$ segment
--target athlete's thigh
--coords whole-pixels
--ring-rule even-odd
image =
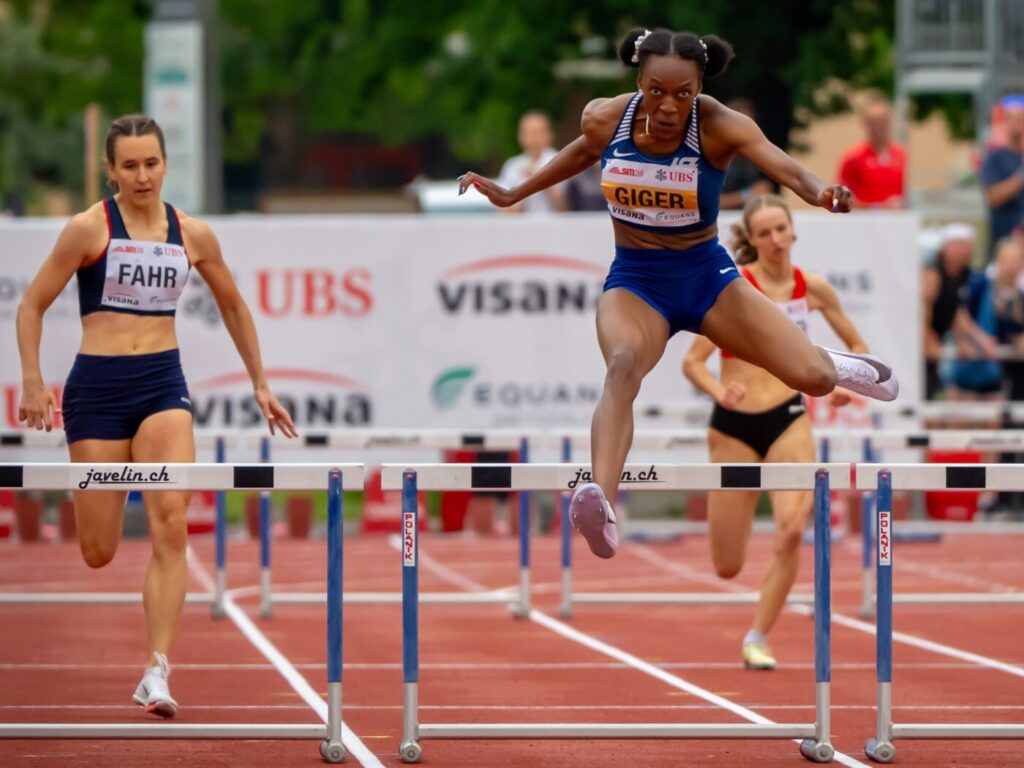
[[[78,490],[73,493],[77,528],[80,540],[96,539],[114,545],[121,536],[125,500],[128,492],[119,490]],[[131,461],[130,440],[114,440],[84,439],[69,443],[69,456],[72,463],[104,463],[123,464]]]
[[[820,357],[803,331],[766,297],[745,280],[733,280],[722,291],[702,322],[701,332],[720,348],[725,349],[746,361],[761,367],[785,381],[798,377],[811,364],[820,365]]]
[[[765,458],[766,462],[775,463],[813,463],[816,459],[816,448],[808,415],[803,414],[788,426],[770,447]],[[799,526],[801,529],[813,502],[813,491],[774,491],[770,493],[774,517],[779,527],[792,526]]]
[[[709,537],[713,560],[718,563],[722,558],[729,560],[742,556],[749,538],[759,493],[755,491],[709,491],[708,496]],[[710,460],[714,463],[751,463],[760,461],[758,454],[745,443],[736,438],[710,428],[708,438]]]
[[[191,412],[176,408],[158,412],[147,417],[141,424],[132,442],[133,461],[145,463],[190,463],[195,461],[196,453]],[[152,521],[154,513],[159,511],[165,514],[176,509],[180,511],[187,505],[188,493],[167,491],[143,492],[144,503]]]
[[[635,354],[637,366],[643,374],[652,369],[661,358],[669,337],[669,325],[664,316],[635,294],[624,288],[612,288],[604,293],[598,303],[596,320],[599,344],[606,364],[614,354],[628,350]]]

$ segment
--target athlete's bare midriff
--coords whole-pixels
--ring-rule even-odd
[[[762,368],[733,357],[721,359],[721,370],[720,381],[726,386],[734,382],[742,383],[746,389],[746,394],[733,410],[746,413],[755,413],[769,410],[791,399],[797,392],[769,373]]]
[[[125,313],[98,311],[82,317],[83,334],[80,349],[81,354],[112,356],[122,356],[148,354],[170,350],[178,347],[174,320],[172,316],[150,317]]]
[[[714,240],[718,233],[717,223],[713,223],[708,228],[692,232],[668,234],[654,232],[637,228],[616,220],[612,219],[615,242],[617,246],[625,248],[683,251],[698,245]]]

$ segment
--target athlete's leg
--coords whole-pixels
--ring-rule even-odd
[[[599,344],[606,364],[606,375],[602,395],[593,416],[591,436],[591,457],[594,479],[609,500],[614,500],[625,460],[632,442],[633,432],[633,403],[638,394],[643,379],[663,355],[669,336],[669,325],[664,316],[636,295],[624,289],[614,288],[604,293],[599,302],[597,312],[597,327]]]
[[[709,539],[712,563],[718,575],[723,578],[732,578],[739,574],[744,564],[755,511],[759,493],[751,491],[710,491],[708,495],[708,509]],[[743,441],[714,429],[709,429],[708,438],[710,461],[717,463],[743,463],[760,461],[760,456]]]
[[[77,533],[83,559],[91,568],[103,567],[113,559],[121,538],[125,500],[127,495],[126,491],[103,491],[90,489],[77,491],[73,493]],[[130,461],[130,440],[110,440],[84,439],[69,443],[70,461],[77,463],[113,463],[122,464]]]
[[[147,572],[143,591],[149,642],[147,664],[152,661],[154,652],[167,654],[177,630],[187,585],[186,538],[186,513],[189,495],[185,492],[157,491],[143,493],[151,535],[152,555]],[[195,452],[191,412],[181,409],[170,409],[153,414],[142,422],[132,442],[132,459],[137,462],[195,462]]]
[[[755,614],[753,629],[765,635],[770,631],[783,607],[798,573],[802,540],[808,514],[813,504],[813,493],[809,491],[775,491],[770,494],[775,522],[775,532],[773,552],[762,583],[759,602]],[[766,457],[767,462],[814,462],[816,454],[809,418],[803,414],[789,426],[770,448]]]
[[[753,364],[763,368],[792,388],[816,396],[828,394],[836,385],[835,369],[827,354],[812,345],[805,334],[767,298],[745,280],[732,280],[722,291],[702,322],[701,332],[718,346]]]

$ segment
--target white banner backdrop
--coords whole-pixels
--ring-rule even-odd
[[[272,390],[294,410],[299,426],[313,428],[354,426],[475,428],[517,425],[587,425],[600,393],[604,371],[596,339],[594,309],[613,250],[611,226],[604,215],[571,215],[550,217],[482,216],[462,218],[390,217],[234,217],[209,219],[256,322]],[[916,248],[917,218],[904,212],[843,215],[797,213],[794,261],[804,269],[827,276],[873,352],[896,366],[902,385],[901,399],[912,402],[920,399],[919,267]],[[252,427],[259,421],[247,376],[219,317],[212,297],[193,271],[176,323],[199,426]],[[3,429],[14,428],[20,376],[13,320],[18,301],[63,224],[59,221],[0,221],[0,378],[4,399]],[[47,382],[60,389],[81,338],[74,279],[45,316],[41,363]],[[644,402],[697,402],[701,399],[681,376],[680,364],[691,337],[678,334],[639,395]],[[839,344],[819,316],[814,316],[810,334],[817,343]],[[844,423],[865,423],[864,407],[846,410]],[[723,232],[734,218],[722,216]],[[833,420],[819,411],[818,421]]]

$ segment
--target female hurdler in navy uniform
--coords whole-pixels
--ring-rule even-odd
[[[72,277],[77,277],[83,331],[81,345],[65,387],[61,406],[71,461],[92,463],[195,462],[191,403],[180,362],[173,317],[190,270],[194,266],[214,294],[226,326],[253,382],[254,396],[271,427],[292,438],[296,433],[291,417],[271,393],[264,376],[254,322],[223,259],[217,239],[208,226],[161,201],[161,185],[167,169],[163,135],[155,121],[142,115],[128,115],[113,121],[106,139],[107,172],[116,194],[70,219],[28,288],[17,312],[17,334],[24,381],[18,417],[31,428],[51,430],[57,403],[42,381],[39,359],[43,315]],[[186,546],[187,492],[156,491],[143,493],[153,548],[143,590],[148,636],[147,666],[133,700],[157,716],[172,717],[178,708],[169,691],[167,654],[177,631],[187,583]],[[74,500],[80,547],[86,564],[97,569],[112,561],[120,540],[126,491],[76,491]]]

